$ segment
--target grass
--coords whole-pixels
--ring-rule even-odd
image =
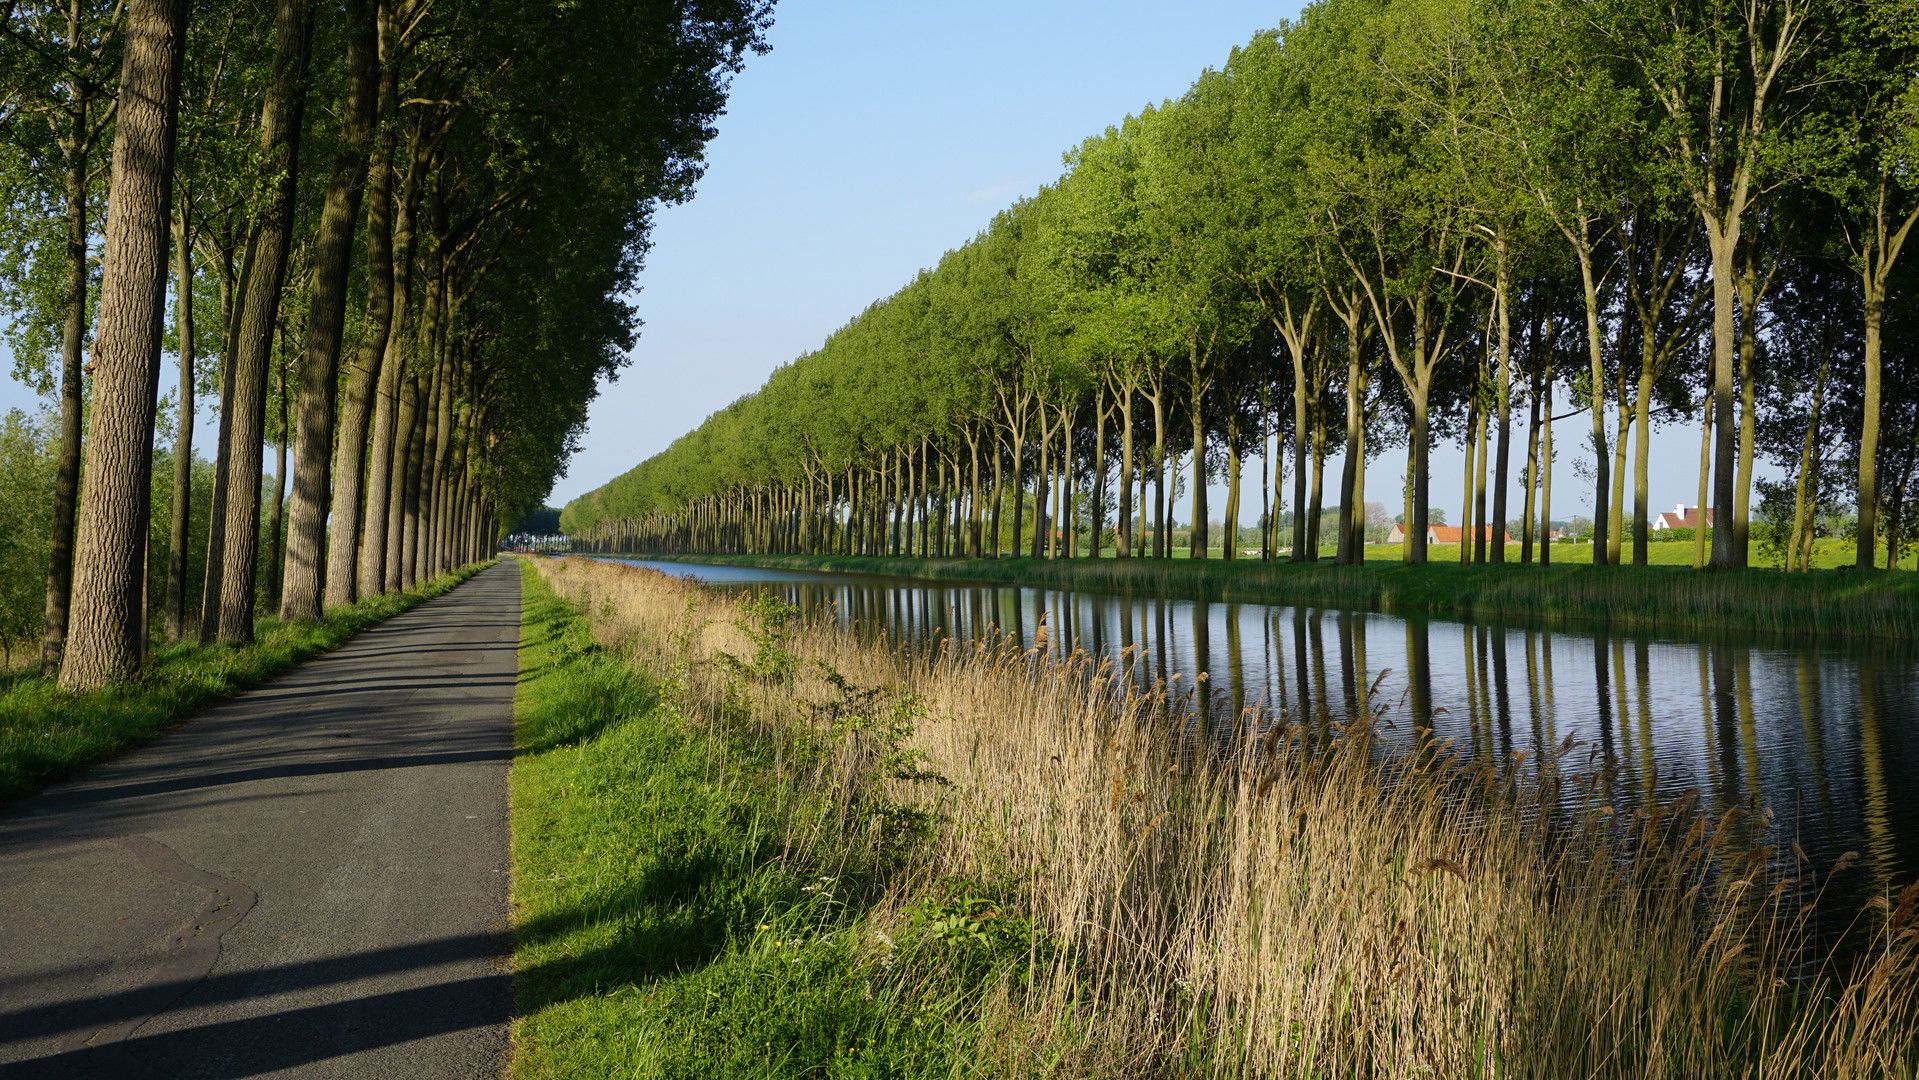
[[[874,992],[873,963],[859,933],[877,867],[873,852],[819,830],[842,817],[817,787],[784,782],[819,753],[749,725],[702,725],[683,716],[658,673],[640,669],[596,641],[574,604],[559,599],[529,565],[525,577],[516,757],[512,772],[513,886],[517,1011],[515,1077],[855,1078],[952,1075],[952,1041],[923,1037],[931,1021],[896,992]]]
[[[1507,565],[1462,566],[1438,547],[1428,566],[1407,566],[1394,559],[1371,558],[1362,566],[1210,559],[1128,560],[933,559],[826,556],[634,556],[692,562],[893,575],[936,580],[1083,589],[1116,593],[1238,602],[1257,602],[1500,619],[1551,625],[1611,626],[1620,628],[1905,639],[1919,635],[1919,575],[1839,569],[1790,574],[1768,569],[1696,572],[1688,566],[1595,567],[1556,561],[1550,567]]]
[[[357,632],[449,590],[490,563],[467,567],[405,591],[385,594],[329,610],[323,621],[286,624],[270,617],[259,622],[254,643],[242,645],[184,643],[158,649],[140,672],[122,683],[76,694],[65,692],[33,670],[17,670],[0,678],[0,805],[29,794],[43,785],[137,745],[188,717],[193,712],[252,687],[302,661],[335,647]]]
[[[515,1075],[675,1077],[1913,1077],[1919,886],[1877,899],[1859,919],[1848,963],[1820,959],[1805,926],[1826,880],[1859,870],[1804,865],[1769,817],[1706,819],[1691,796],[1664,807],[1638,807],[1556,766],[1574,747],[1498,772],[1429,745],[1414,759],[1386,759],[1371,735],[1379,716],[1243,717],[1224,744],[1170,721],[1168,687],[1141,696],[1090,658],[975,642],[928,657],[861,643],[829,621],[800,621],[773,600],[710,592],[651,571],[580,559],[531,561],[513,798],[520,1008]]]

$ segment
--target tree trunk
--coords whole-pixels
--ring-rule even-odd
[[[1498,350],[1496,398],[1497,426],[1494,467],[1491,532],[1489,558],[1493,564],[1505,563],[1506,529],[1510,456],[1510,389],[1512,384],[1509,250],[1507,236],[1501,231],[1496,244],[1497,262],[1496,294]]]
[[[288,405],[286,370],[284,360],[276,364],[279,383],[278,406],[275,445],[275,493],[270,512],[271,523],[266,563],[267,581],[262,591],[267,603],[276,601],[283,583],[282,574],[283,561],[282,538],[284,534],[287,475],[289,409]]]
[[[1692,565],[1696,571],[1707,564],[1706,541],[1708,525],[1707,499],[1712,471],[1713,425],[1712,421],[1714,404],[1712,395],[1708,392],[1702,405],[1702,435],[1695,525],[1694,550]]]
[[[1880,420],[1882,329],[1886,292],[1883,278],[1869,265],[1862,274],[1864,289],[1864,326],[1861,428],[1856,496],[1858,533],[1855,550],[1855,568],[1875,569],[1879,490],[1877,466]]]
[[[1536,384],[1529,394],[1528,415],[1520,561],[1522,565],[1530,565],[1533,560],[1535,529],[1536,494],[1539,480],[1540,456],[1540,395]]]
[[[173,496],[169,529],[169,553],[164,608],[165,640],[171,645],[184,637],[184,581],[191,514],[192,488],[192,444],[196,407],[192,240],[189,206],[183,203],[175,220],[174,245],[176,284],[176,322],[180,379],[176,426]]]
[[[1819,434],[1822,406],[1829,361],[1823,359],[1816,379],[1809,420],[1796,471],[1795,500],[1792,529],[1787,550],[1786,570],[1804,572],[1810,569],[1809,560],[1801,555],[1802,544],[1807,542],[1813,501],[1817,499],[1810,487]]]
[[[1553,406],[1553,381],[1549,369],[1544,381],[1544,397],[1541,410],[1544,418],[1544,425],[1541,434],[1540,518],[1541,545],[1539,562],[1542,567],[1550,566],[1553,541],[1551,521],[1551,489],[1554,465],[1552,412]]]
[[[392,481],[396,447],[404,443],[398,424],[403,382],[407,379],[404,335],[408,314],[415,237],[415,213],[425,170],[425,151],[417,129],[409,153],[409,169],[401,197],[395,202],[392,241],[388,261],[392,293],[380,356],[367,476],[367,495],[363,506],[357,586],[361,596],[373,595],[387,587],[394,488]],[[369,265],[378,265],[372,246],[376,241],[369,236]],[[370,286],[369,311],[375,300]],[[369,332],[377,332],[377,323],[370,325]]]
[[[1707,232],[1711,248],[1714,297],[1711,394],[1714,417],[1713,504],[1715,522],[1709,566],[1720,570],[1738,566],[1734,540],[1736,441],[1734,406],[1735,390],[1735,337],[1736,279],[1733,258],[1738,239],[1736,227],[1728,236],[1708,223]]]
[[[404,568],[402,563],[407,467],[420,418],[420,392],[418,376],[407,374],[401,389],[394,433],[391,439],[390,467],[387,479],[388,495],[380,509],[385,516],[382,590],[390,592],[403,588]],[[390,356],[387,363],[400,364],[399,358]]]
[[[433,399],[430,388],[421,395],[413,428],[414,434],[406,454],[401,504],[403,513],[400,558],[401,575],[400,588],[413,588],[419,580],[418,570],[420,502],[432,414],[430,407]]]
[[[220,262],[223,328],[219,398],[219,423],[216,442],[213,489],[210,496],[208,542],[204,572],[198,640],[203,645],[213,642],[217,634],[219,600],[222,586],[227,480],[227,465],[231,455],[231,428],[234,373],[234,344],[241,299],[228,250]],[[241,278],[253,255],[250,242],[242,262]]]
[[[139,619],[147,580],[145,558],[151,495],[151,453],[164,323],[174,157],[182,63],[188,8],[181,0],[131,0],[128,9],[109,197],[114,210],[107,223],[102,251],[104,271],[92,360],[94,398],[85,469],[87,488],[77,527],[71,631],[60,672],[60,686],[69,690],[89,688],[127,674],[143,652],[146,628]]]
[[[1582,247],[1579,252],[1586,320],[1590,373],[1591,399],[1589,403],[1592,427],[1591,439],[1595,462],[1593,565],[1604,565],[1609,543],[1610,506],[1609,499],[1611,481],[1604,413],[1605,379],[1603,346],[1600,325],[1600,300],[1589,249]]]
[[[438,572],[439,547],[438,543],[440,515],[444,507],[446,472],[450,463],[453,413],[452,403],[455,378],[453,350],[446,347],[438,390],[430,456],[423,460],[423,469],[427,471],[422,483],[421,506],[422,512],[419,577],[429,578]]]
[[[313,19],[307,0],[279,0],[276,22],[276,56],[261,125],[262,176],[279,175],[255,223],[255,251],[241,286],[239,325],[235,343],[235,367],[222,574],[216,634],[221,641],[252,641],[259,534],[261,463],[267,378],[296,209],[299,146]]]
[[[53,678],[59,673],[66,644],[74,569],[74,541],[82,461],[83,389],[82,353],[87,323],[88,251],[87,189],[91,88],[82,80],[75,80],[69,110],[69,130],[63,141],[66,160],[65,185],[67,271],[60,392],[61,435],[55,470],[41,664],[42,677]],[[68,22],[69,41],[75,41],[79,32],[76,7]]]
[[[1475,473],[1473,479],[1473,503],[1471,543],[1474,563],[1484,565],[1487,561],[1487,541],[1489,526],[1487,519],[1487,488],[1489,448],[1488,437],[1491,415],[1482,402],[1473,434],[1475,442]]]
[[[1467,421],[1464,436],[1464,472],[1462,476],[1462,503],[1461,510],[1459,563],[1464,566],[1471,562],[1471,535],[1473,524],[1473,494],[1477,445],[1476,434],[1479,425],[1480,397],[1476,391],[1469,401]]]
[[[1312,474],[1309,495],[1309,512],[1306,524],[1306,561],[1317,562],[1319,557],[1320,539],[1320,523],[1323,512],[1323,480],[1326,438],[1326,426],[1324,418],[1315,410],[1312,438],[1311,468]]]
[[[1346,443],[1340,491],[1341,499],[1337,517],[1338,537],[1336,562],[1341,565],[1355,565],[1363,561],[1363,552],[1355,549],[1356,520],[1363,529],[1363,508],[1353,506],[1353,494],[1360,484],[1359,478],[1364,469],[1363,446],[1365,375],[1363,364],[1363,342],[1359,330],[1360,318],[1356,304],[1349,303],[1342,317],[1347,329],[1348,369],[1346,391]]]
[[[301,367],[298,417],[294,451],[295,478],[286,551],[281,616],[286,620],[317,619],[322,613],[324,580],[322,561],[331,492],[329,469],[334,453],[335,413],[352,243],[367,173],[367,159],[378,107],[379,76],[376,31],[367,0],[345,0],[347,85],[341,133],[316,237],[305,347]]]
[[[1224,559],[1230,561],[1236,558],[1238,541],[1239,490],[1241,477],[1241,460],[1237,413],[1229,423],[1226,444],[1228,456],[1228,478],[1227,493],[1222,525],[1223,537],[1222,554]]]
[[[1198,362],[1195,356],[1192,400],[1190,405],[1192,422],[1192,479],[1193,489],[1191,501],[1192,523],[1189,538],[1189,558],[1205,560],[1209,552],[1207,487],[1205,466],[1206,444],[1204,425],[1204,400],[1211,379],[1200,380],[1197,373]]]
[[[1411,430],[1409,436],[1410,496],[1405,520],[1407,563],[1424,566],[1429,560],[1429,532],[1426,521],[1430,515],[1430,407],[1428,382],[1421,378],[1411,394]]]
[[[1646,567],[1649,561],[1649,417],[1653,381],[1651,368],[1643,364],[1636,389],[1633,413],[1634,463],[1633,562],[1635,567]]]
[[[1749,245],[1738,284],[1741,312],[1738,352],[1740,395],[1740,416],[1735,493],[1733,552],[1735,567],[1744,568],[1750,564],[1749,512],[1756,426],[1754,373],[1752,369],[1756,343],[1756,329],[1758,317],[1754,257]]]
[[[1153,406],[1154,432],[1154,444],[1149,452],[1152,458],[1154,495],[1153,500],[1153,557],[1160,560],[1169,556],[1166,524],[1167,502],[1165,486],[1165,463],[1166,451],[1163,389],[1156,385],[1154,394],[1150,395]]]

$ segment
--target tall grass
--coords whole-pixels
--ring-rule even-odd
[[[1703,572],[1680,567],[1464,566],[1441,560],[1419,567],[1375,560],[1360,566],[1187,559],[947,560],[829,556],[682,556],[670,558],[691,562],[898,575],[930,579],[1082,589],[1127,594],[1237,602],[1259,602],[1515,620],[1541,624],[1707,632],[1740,631],[1785,636],[1813,635],[1903,640],[1919,635],[1919,575],[1833,570],[1794,575],[1767,569]]]
[[[795,621],[770,602],[722,595],[643,569],[569,558],[534,563],[554,590],[582,605],[603,643],[664,679],[689,717],[714,728],[753,729],[772,741],[780,783],[836,809],[792,825],[779,857],[829,877],[880,867],[864,879],[870,980],[905,1000],[966,973],[973,1064],[984,1074],[1012,1076],[1866,1077],[1914,1075],[1919,885],[1877,900],[1859,919],[1861,946],[1844,962],[1820,959],[1807,928],[1820,888],[1853,860],[1826,867],[1739,838],[1765,834],[1701,815],[1691,795],[1667,806],[1620,810],[1558,765],[1570,747],[1503,769],[1463,762],[1431,743],[1410,759],[1387,756],[1373,737],[1384,717],[1310,718],[1245,715],[1226,746],[1169,720],[1168,688],[1141,695],[1087,655],[978,642],[920,656],[861,643],[827,620]]]

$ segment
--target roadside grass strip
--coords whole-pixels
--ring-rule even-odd
[[[515,1077],[864,1078],[955,1075],[954,1027],[940,1009],[956,1003],[887,980],[891,952],[864,927],[885,868],[852,845],[828,863],[807,842],[839,809],[794,781],[798,749],[746,724],[692,724],[671,701],[674,690],[597,641],[574,603],[558,598],[529,564],[526,568],[512,796],[516,1012]]]
[[[182,643],[157,649],[139,673],[122,683],[76,694],[61,690],[54,681],[22,670],[0,678],[0,806],[30,793],[45,784],[138,745],[200,709],[251,688],[305,660],[335,648],[356,633],[450,590],[493,563],[489,562],[462,568],[404,591],[387,593],[328,610],[322,620],[286,624],[271,616],[259,621],[255,642],[245,645]]]

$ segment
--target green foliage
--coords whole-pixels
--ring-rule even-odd
[[[53,426],[45,416],[34,417],[16,409],[0,418],[0,673],[12,669],[16,650],[26,650],[37,663],[37,645],[42,634],[54,464]]]

